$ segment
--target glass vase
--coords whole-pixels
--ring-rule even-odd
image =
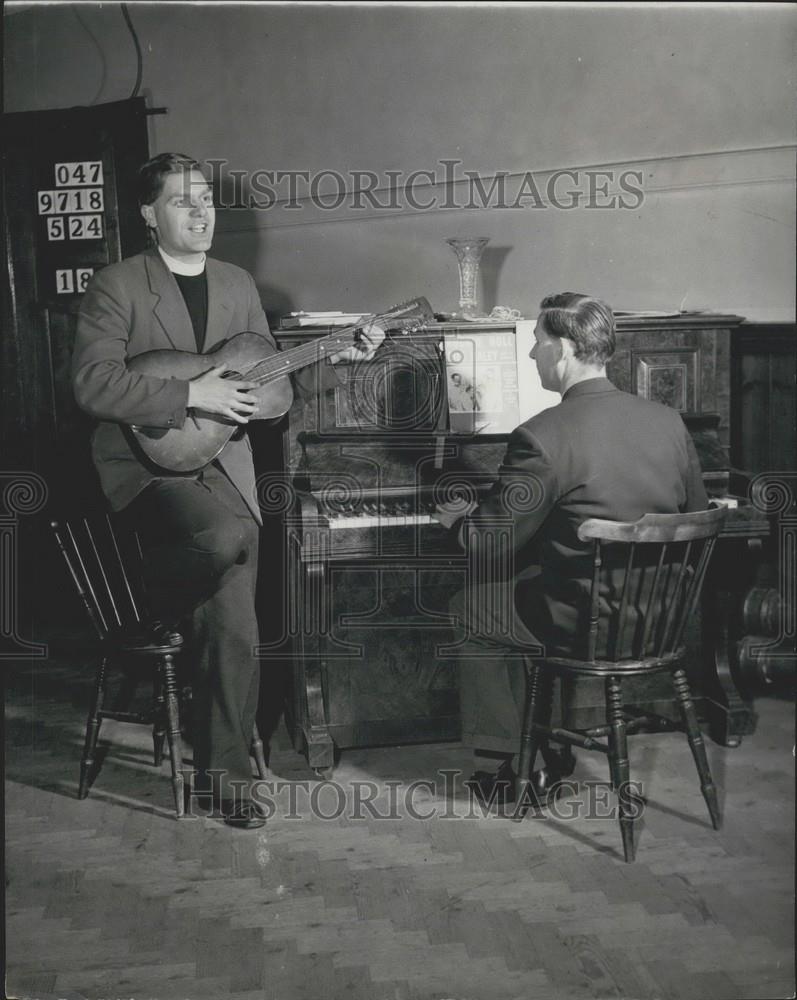
[[[477,288],[480,260],[484,248],[489,241],[489,237],[446,238],[446,242],[453,250],[458,260],[460,287],[459,310],[454,317],[468,320],[483,319],[484,315],[479,309]]]

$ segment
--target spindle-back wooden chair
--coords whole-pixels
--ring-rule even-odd
[[[100,727],[103,719],[152,725],[154,766],[161,767],[165,742],[168,738],[175,811],[178,818],[184,815],[185,790],[182,768],[182,743],[175,659],[182,653],[184,644],[182,635],[153,620],[149,612],[142,574],[142,553],[138,535],[120,526],[112,515],[50,523],[55,539],[80,600],[94,630],[99,646],[99,657],[80,768],[78,798],[86,799],[94,771]],[[114,665],[130,665],[131,661],[148,661],[154,667],[152,707],[149,711],[135,712],[105,707],[108,674]],[[252,748],[260,777],[265,778],[267,774],[263,746],[255,726]]]
[[[611,780],[618,797],[620,828],[626,862],[635,860],[634,819],[640,804],[630,787],[627,735],[638,725],[623,713],[621,678],[664,671],[672,674],[675,692],[713,827],[719,829],[721,821],[717,796],[685,670],[684,632],[690,617],[696,609],[714,545],[727,513],[723,508],[687,514],[648,514],[632,524],[589,518],[578,527],[578,538],[593,543],[592,575],[588,603],[584,610],[584,657],[546,656],[530,663],[520,752],[515,819],[522,819],[533,801],[530,786],[532,770],[538,751],[545,754],[549,741],[601,752],[609,757]],[[556,675],[602,677],[605,681],[606,725],[578,732],[550,727],[552,682]]]

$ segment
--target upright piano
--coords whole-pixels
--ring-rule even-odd
[[[285,424],[285,476],[276,492],[271,481],[261,485],[261,503],[275,502],[284,514],[287,611],[281,642],[263,655],[290,655],[293,687],[287,717],[295,746],[319,775],[331,774],[337,748],[455,740],[460,736],[458,688],[453,649],[461,639],[446,608],[453,593],[481,571],[431,516],[437,501],[475,498],[491,484],[505,449],[509,428],[468,427],[455,418],[447,397],[444,341],[448,336],[521,338],[514,348],[525,355],[531,347],[529,324],[440,324],[389,335],[372,362],[335,367],[340,385],[308,400],[296,399]],[[768,520],[746,502],[746,477],[729,466],[730,394],[730,339],[740,317],[696,314],[664,319],[619,319],[617,350],[608,371],[616,386],[681,410],[699,452],[709,495],[737,497],[725,530],[730,546],[712,588],[722,579],[725,597],[710,601],[693,637],[692,682],[716,740],[733,745],[755,724],[751,706],[738,694],[727,651],[736,641],[731,622],[736,597],[754,582],[753,561],[740,557],[742,548],[768,536]],[[564,708],[568,726],[594,725],[603,693],[580,682]],[[670,689],[656,687],[654,678],[636,689],[629,685],[628,697],[643,710],[673,715]],[[329,328],[276,331],[283,351],[330,333]]]

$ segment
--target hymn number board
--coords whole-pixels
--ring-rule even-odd
[[[46,299],[82,295],[95,269],[109,262],[106,207],[108,195],[102,160],[91,159],[72,162],[56,162],[48,165],[47,186],[37,189],[37,213],[40,221],[38,247],[39,286]]]
[[[76,405],[72,387],[71,366],[81,298],[99,270],[143,249],[147,237],[136,199],[138,166],[149,157],[147,131],[148,113],[145,98],[137,98],[94,106],[8,114],[3,116],[4,147],[2,164],[7,267],[10,286],[0,347],[0,399],[14,419],[0,423],[0,453],[15,468],[34,469],[45,477],[51,497],[89,510],[101,501],[89,449],[91,421]]]

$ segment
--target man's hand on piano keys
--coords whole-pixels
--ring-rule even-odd
[[[341,362],[352,362],[367,361],[371,359],[380,345],[385,338],[385,330],[376,324],[367,324],[358,329],[358,338],[353,346],[334,355],[330,359],[333,364]]]
[[[443,504],[438,504],[432,516],[436,520],[446,528],[450,529],[456,522],[471,512],[477,506],[475,502],[469,502],[460,500],[456,500]]]

